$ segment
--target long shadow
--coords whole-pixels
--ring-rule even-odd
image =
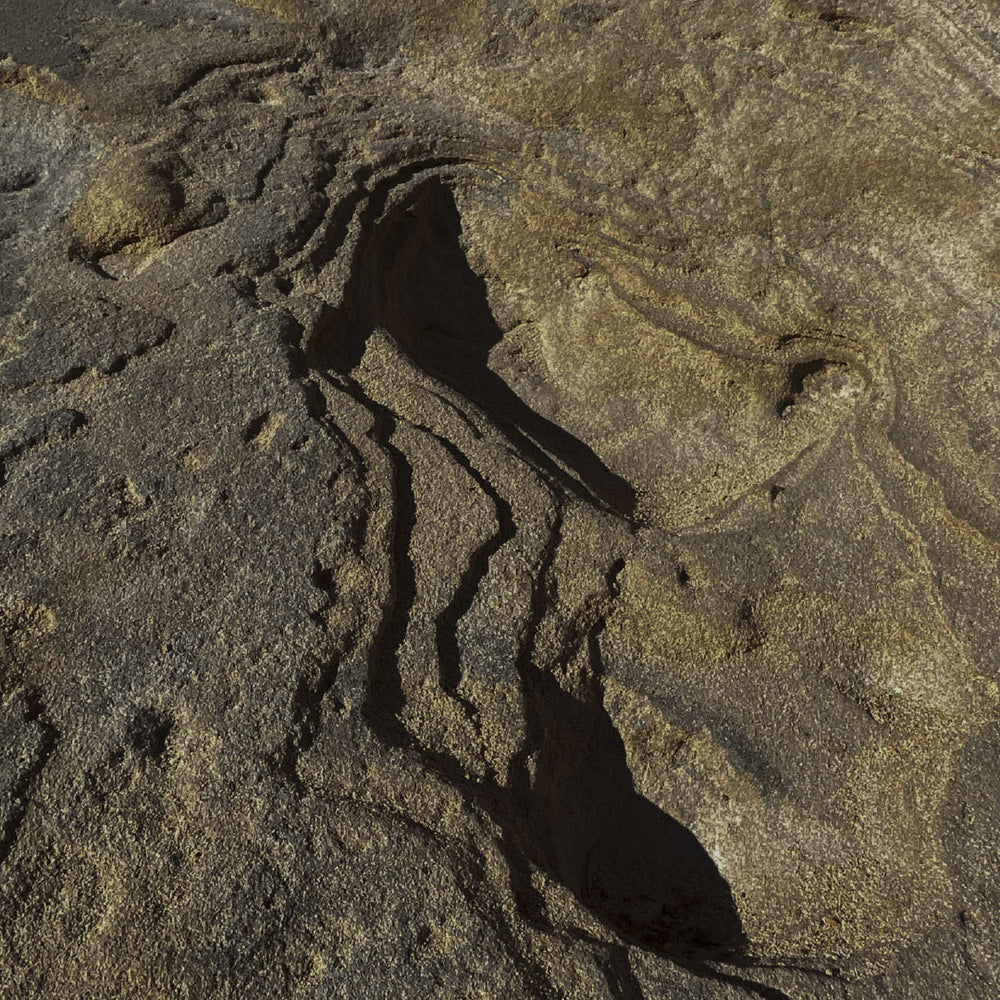
[[[586,639],[590,665],[590,689],[573,696],[560,685],[553,673],[527,664],[521,668],[530,730],[536,732],[534,779],[505,801],[506,815],[491,814],[524,855],[556,876],[584,905],[627,942],[655,951],[704,979],[731,985],[765,1000],[790,1000],[785,993],[741,974],[719,970],[715,964],[751,971],[756,963],[747,956],[748,943],[731,890],[711,857],[692,832],[636,791],[623,743],[604,706],[601,656],[597,637],[604,626],[600,621]],[[641,1000],[643,993],[630,968],[626,952],[610,948],[603,966],[612,995],[623,1000]],[[515,875],[525,878],[516,858],[510,861]]]
[[[433,179],[422,185],[406,205],[396,208],[380,221],[368,220],[374,230],[356,256],[345,293],[345,314],[331,319],[329,335],[322,347],[323,363],[347,374],[361,361],[369,333],[377,327],[386,330],[415,365],[474,404],[508,435],[517,449],[547,475],[571,491],[623,517],[632,514],[637,498],[628,481],[609,470],[589,446],[525,403],[489,365],[489,352],[504,336],[489,307],[485,282],[470,266],[461,245],[462,223],[452,192],[441,180]]]
[[[530,686],[533,705],[545,730],[536,762],[530,809],[540,846],[555,874],[582,902],[625,938],[690,964],[737,957],[745,950],[746,940],[729,886],[695,835],[636,791],[621,738],[608,717],[596,686],[590,697],[580,699],[567,693],[550,673],[535,669]],[[596,639],[590,638],[591,663],[599,662]]]
[[[475,406],[506,434],[513,446],[555,484],[619,516],[629,516],[636,500],[629,484],[606,468],[589,447],[526,404],[489,366],[489,352],[503,335],[490,311],[484,281],[471,269],[460,244],[461,222],[452,193],[441,181],[428,181],[408,204],[375,223],[387,199],[384,191],[363,221],[372,227],[354,261],[342,309],[327,316],[325,340],[311,346],[311,363],[339,371],[377,418],[377,438],[393,459],[398,502],[394,552],[395,575],[391,608],[372,652],[368,715],[377,732],[391,745],[410,749],[486,811],[503,831],[504,848],[529,919],[544,919],[529,880],[527,860],[546,869],[621,938],[664,955],[707,978],[742,986],[763,997],[781,998],[781,993],[710,967],[716,961],[742,966],[747,943],[729,886],[695,835],[636,791],[622,741],[603,706],[596,630],[575,640],[588,644],[593,685],[590,691],[569,694],[550,671],[533,665],[534,635],[547,613],[548,578],[556,542],[536,583],[530,631],[518,666],[524,690],[531,761],[514,761],[512,788],[473,779],[441,748],[417,745],[400,720],[403,696],[398,661],[416,591],[408,544],[416,516],[408,459],[390,442],[396,416],[352,380],[372,331],[381,327],[417,366]],[[443,686],[456,685],[457,653],[454,641],[440,633],[454,628],[473,597],[474,575],[438,621]],[[620,955],[608,975],[617,996],[633,996],[638,987]],[[513,535],[512,523],[479,554],[478,576],[490,555]],[[512,516],[507,503],[483,480],[504,522]]]

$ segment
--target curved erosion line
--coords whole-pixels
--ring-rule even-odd
[[[19,831],[29,808],[28,794],[37,782],[53,753],[62,735],[58,728],[46,719],[46,709],[38,691],[32,690],[26,695],[26,708],[23,719],[40,727],[42,733],[36,758],[22,774],[10,790],[11,812],[0,834],[0,866],[5,864],[13,851]]]
[[[371,253],[374,232],[390,214],[416,198],[431,183],[452,184],[463,176],[486,178],[496,184],[525,184],[531,195],[544,203],[561,205],[581,219],[573,235],[598,257],[588,262],[606,277],[616,298],[648,322],[667,328],[693,345],[726,357],[780,366],[817,360],[842,362],[862,371],[869,386],[878,380],[876,368],[885,367],[867,360],[872,346],[840,338],[815,338],[816,350],[794,349],[814,339],[806,336],[771,347],[750,345],[766,330],[732,317],[746,332],[746,339],[719,336],[710,317],[691,316],[669,303],[670,293],[648,273],[648,267],[661,268],[670,261],[670,249],[626,238],[634,234],[634,227],[617,226],[620,235],[593,232],[593,206],[539,190],[523,157],[495,155],[488,140],[475,147],[473,139],[449,137],[460,149],[440,151],[441,139],[433,136],[403,146],[387,144],[386,156],[369,163],[356,172],[358,185],[353,192],[334,202],[334,192],[327,191],[331,206],[320,239],[312,238],[301,254],[316,269],[346,252],[357,264]],[[650,299],[629,293],[615,275],[624,271],[649,289]],[[651,203],[640,206],[656,216],[656,206]],[[603,193],[596,182],[589,182],[589,187]],[[353,227],[357,234],[345,247]]]
[[[486,413],[486,403],[469,401],[483,411],[491,425],[502,431],[521,453],[521,457],[549,479],[608,513],[628,517],[634,509],[635,490],[626,480],[607,469],[589,447],[541,414],[531,410],[504,384],[507,405],[514,404],[521,414],[510,419]],[[380,237],[380,224],[385,224],[409,202],[413,202],[429,187],[442,184],[440,171],[436,169],[418,171],[409,176],[397,201],[387,204],[402,184],[379,187],[379,196],[359,205],[357,215],[359,233],[369,235],[360,237],[353,251],[352,272],[345,287],[358,286],[345,294],[349,299],[347,322],[365,331],[377,327],[377,310],[371,303],[381,303],[384,297],[378,283],[390,270],[383,260],[386,240]],[[401,351],[417,369],[424,371],[420,358],[386,330]],[[365,334],[354,346],[354,368],[363,356],[362,344],[368,341]],[[447,384],[425,371],[425,375],[441,387]],[[495,383],[502,383],[497,375]]]
[[[428,185],[441,183],[447,167],[459,170],[468,165],[455,161],[439,160],[431,165],[416,164],[396,173],[378,185],[367,201],[358,203],[361,216],[368,214],[376,217],[371,224],[376,231],[389,212],[398,212],[409,201],[414,201]],[[792,356],[777,357],[760,352],[739,351],[691,334],[689,330],[678,334],[700,348],[728,357],[740,357],[777,368],[792,368],[797,358],[815,357],[816,351],[798,351]],[[508,435],[513,434],[512,442],[522,458],[528,460],[540,472],[556,460],[527,428],[507,428]],[[381,273],[380,257],[382,241],[376,235],[367,235],[355,249],[354,255],[359,274]],[[604,509],[607,505],[584,483],[571,476],[565,486]],[[803,450],[767,479],[782,475],[806,453],[813,450],[821,442],[808,442]],[[723,503],[710,520],[716,520],[755,487],[751,486],[738,497]],[[560,466],[547,469],[549,479],[555,472],[557,480],[562,481],[568,473]],[[828,356],[837,355],[856,361],[856,355],[848,351],[828,351],[823,352]],[[628,296],[622,293],[622,301],[641,313],[641,308]],[[377,297],[377,289],[368,288],[368,298]],[[814,338],[802,337],[802,343],[815,344]],[[361,229],[364,235],[367,231],[362,220]],[[611,513],[622,513],[609,507]]]
[[[300,267],[307,261],[315,270],[321,270],[327,263],[340,259],[346,251],[355,263],[367,253],[367,243],[371,238],[369,233],[382,222],[385,214],[400,207],[398,202],[405,202],[406,196],[413,196],[426,184],[439,180],[448,167],[459,169],[468,164],[463,159],[454,157],[432,157],[415,160],[397,168],[384,179],[376,179],[377,166],[368,165],[357,172],[354,189],[328,208],[322,223],[299,251],[298,261],[292,268]],[[400,199],[394,199],[393,192],[400,187],[404,192]],[[353,225],[358,233],[348,244]],[[327,198],[330,203],[332,192],[327,191]],[[322,236],[315,238],[322,229]]]
[[[455,444],[421,425],[414,425],[442,446],[457,464],[469,475],[489,498],[495,509],[499,530],[479,546],[469,558],[468,565],[449,603],[436,617],[435,626],[441,684],[447,693],[461,703],[467,712],[478,713],[468,701],[457,693],[461,677],[461,653],[457,634],[458,624],[473,605],[481,583],[487,578],[491,557],[518,535],[511,505],[500,493],[474,466],[471,460]]]
[[[497,933],[503,947],[518,973],[535,992],[535,997],[558,1000],[559,995],[542,965],[527,954],[527,950],[517,938],[501,904],[480,891],[483,884],[489,882],[489,872],[480,855],[473,854],[469,845],[455,837],[440,832],[399,808],[377,806],[373,803],[352,800],[352,804],[359,805],[378,819],[399,823],[402,827],[425,841],[425,845],[441,851],[454,866],[452,872],[456,877],[456,884],[471,911],[477,914]],[[496,843],[498,849],[507,861],[503,843]]]
[[[385,650],[371,659],[372,668],[391,669],[394,678],[373,679],[370,718],[379,718],[374,729],[388,742],[413,754],[486,810],[506,831],[501,850],[516,875],[519,853],[544,859],[552,855],[537,841],[541,832],[528,819],[523,805],[531,802],[531,781],[527,768],[529,756],[541,745],[546,729],[536,677],[541,668],[533,663],[537,637],[550,611],[555,560],[561,541],[562,514],[559,507],[535,576],[531,620],[517,661],[526,703],[526,738],[511,764],[512,784],[509,793],[490,780],[484,783],[470,779],[450,755],[421,745],[408,731],[397,713],[404,695],[399,687],[398,663],[416,587],[405,564],[397,564],[407,548],[415,521],[405,502],[408,479],[400,464],[406,464],[406,455],[390,441],[400,418],[377,404],[373,404],[384,421],[377,437],[390,453],[397,478],[396,495],[403,517],[397,516],[393,550],[396,562],[394,605],[383,633]],[[567,661],[586,633],[592,637],[607,612],[607,602],[614,596],[624,564],[621,559],[607,571],[601,591],[590,597],[560,632],[557,659]],[[736,984],[761,997],[784,1000],[784,995],[744,977],[714,970],[705,962],[652,950],[700,977]],[[523,943],[509,936],[510,952],[521,969],[534,979],[535,989],[548,987],[545,977],[535,978],[542,970],[523,952]],[[516,529],[511,517],[503,519],[500,532],[486,543],[487,548],[499,549],[501,539],[511,540]],[[451,441],[444,440],[424,426],[412,426],[440,441],[456,461],[472,464]],[[628,995],[636,984],[621,965],[611,977]],[[489,482],[476,469],[468,469],[482,489],[493,492]],[[474,581],[486,568],[473,568]],[[469,594],[476,592],[475,581],[469,585]]]
[[[532,177],[542,162],[550,168],[545,173],[564,182],[568,171],[559,168],[557,162],[537,161],[519,154],[524,146],[513,139],[506,145],[499,145],[494,137],[442,136],[433,132],[428,138],[402,143],[385,140],[385,156],[369,157],[361,171],[364,178],[377,178],[376,184],[358,192],[360,200],[388,187],[394,187],[422,172],[439,171],[438,176],[446,175],[448,166],[460,173],[466,167],[470,173],[478,170],[492,174],[495,181],[525,185],[527,191],[543,202],[568,208],[587,222],[586,231],[592,236],[593,218],[597,213],[604,224],[610,223],[619,231],[619,237],[600,234],[607,243],[629,249],[635,257],[646,256],[652,264],[661,265],[667,258],[656,254],[656,244],[627,238],[640,228],[638,221],[632,226],[624,216],[610,216],[608,202],[634,201],[637,219],[661,214],[655,201],[638,199],[635,193],[606,189],[581,171],[569,172],[579,185],[597,193],[596,202],[562,197],[552,190],[544,191]]]
[[[669,293],[647,273],[644,265],[662,267],[669,259],[669,252],[604,234],[596,234],[597,242],[604,245],[603,250],[595,246],[595,234],[582,225],[573,235],[597,253],[597,259],[586,262],[603,273],[617,299],[647,321],[669,329],[693,345],[723,356],[781,367],[815,360],[844,363],[862,371],[869,386],[878,376],[868,358],[871,346],[841,337],[815,338],[816,350],[790,349],[792,344],[813,342],[807,335],[777,345],[772,349],[747,343],[755,335],[766,334],[766,329],[746,326],[748,337],[743,343],[714,334],[712,320],[686,316],[678,307],[669,305]],[[337,225],[329,220],[326,234],[307,255],[315,266],[331,258],[330,243],[337,243],[341,250],[354,222],[358,235],[346,251],[354,258],[368,256],[373,239],[369,232],[379,227],[391,212],[398,211],[430,184],[454,182],[464,174],[473,177],[489,174],[495,184],[521,183],[526,179],[516,172],[503,172],[509,165],[488,156],[476,156],[471,154],[413,157],[371,186],[365,185],[333,207],[341,221],[350,213],[351,222],[340,222],[340,239],[331,238],[329,230]],[[647,301],[627,291],[616,275],[624,271],[647,287],[653,295]],[[542,200],[565,206],[581,217],[587,211],[559,197],[532,192]],[[369,178],[379,169],[367,167]]]
[[[416,586],[408,549],[414,521],[411,474],[405,454],[391,440],[401,418],[366,395],[363,401],[381,426],[373,438],[390,457],[394,470],[396,505],[393,551],[393,594],[386,627],[377,645],[383,648],[371,659],[369,700],[365,709],[381,719],[375,731],[392,734],[389,742],[410,750],[452,782],[457,776],[456,762],[447,755],[421,746],[401,721],[397,712],[406,699],[399,678],[400,650],[405,637]],[[427,185],[475,166],[453,159],[404,168],[376,186],[373,192],[359,192],[355,205],[362,220],[371,212],[377,226],[390,211],[396,211]],[[559,536],[560,514],[553,532],[555,539],[543,558],[532,598],[532,615],[526,640],[517,659],[523,686],[530,686],[530,676],[537,668],[531,663],[538,636],[549,605],[551,576]],[[441,628],[453,627],[472,603],[480,581],[486,574],[490,557],[503,543],[497,535],[479,547],[452,601],[436,620],[440,650]],[[531,793],[526,764],[539,737],[537,719],[528,721],[526,740],[511,762],[514,776],[519,767]],[[781,998],[784,994],[741,978],[708,971],[699,965],[697,973],[747,988],[761,996]],[[456,460],[465,460],[467,472],[477,479],[480,488],[487,489],[487,482],[457,447],[423,426],[413,425],[437,438]],[[368,234],[362,226],[362,234],[354,254],[363,258],[372,254],[371,244],[364,245]],[[491,790],[473,783],[465,792],[475,801]],[[375,676],[390,665],[393,678]],[[757,358],[777,365],[789,363],[764,356]],[[707,344],[708,349],[719,351],[718,346]],[[455,687],[460,679],[452,676]]]
[[[670,331],[695,346],[726,357],[781,367],[816,361],[835,362],[862,369],[866,376],[866,384],[871,382],[871,371],[866,359],[863,345],[837,338],[842,346],[838,347],[831,343],[834,338],[817,340],[825,349],[821,351],[781,351],[784,346],[795,341],[779,342],[774,349],[744,346],[712,337],[711,323],[684,314],[678,307],[668,305],[664,296],[660,304],[654,299],[644,299],[627,291],[607,266],[598,264],[618,299],[645,320]],[[654,294],[663,291],[650,282],[640,269],[628,272],[645,281]],[[808,342],[814,339],[804,335],[796,340]]]

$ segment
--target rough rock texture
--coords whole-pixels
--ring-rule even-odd
[[[994,998],[1000,988],[1000,791],[997,670],[1000,626],[1000,10],[954,0],[563,1],[559,0],[5,0],[0,18],[0,988],[3,998],[837,998]]]

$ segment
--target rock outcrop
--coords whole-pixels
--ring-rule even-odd
[[[998,649],[1000,645],[1000,20],[990,4],[800,0],[580,3],[551,0],[132,0],[14,3],[0,11],[0,814],[0,996],[15,998],[743,998],[994,997],[1000,985]]]

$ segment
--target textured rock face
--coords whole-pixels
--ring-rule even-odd
[[[704,997],[995,997],[1000,943],[997,675],[1000,634],[1000,224],[1000,23],[990,5],[772,0],[743,4],[275,0],[16,3],[0,12],[0,756],[0,994],[6,997]]]

